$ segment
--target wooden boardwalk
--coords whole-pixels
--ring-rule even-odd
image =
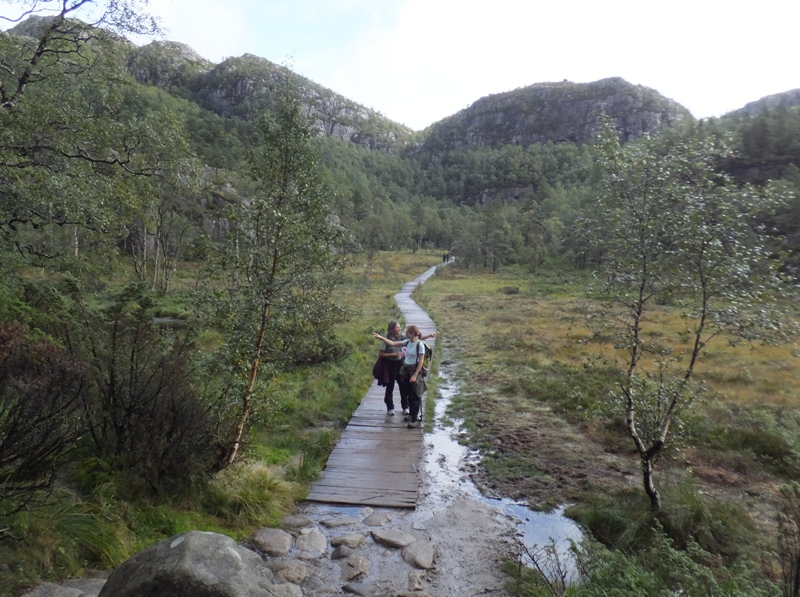
[[[404,508],[415,508],[418,494],[418,480],[417,471],[423,455],[423,431],[419,429],[408,429],[400,408],[399,391],[395,389],[396,416],[387,416],[383,398],[385,390],[375,380],[352,416],[337,445],[331,453],[322,474],[312,487],[306,500],[317,502]],[[406,324],[417,324],[424,335],[436,331],[435,324],[410,296],[414,289],[435,273],[437,267],[433,267],[414,280],[404,285],[399,293],[394,297]],[[375,351],[377,355],[380,342],[375,339]],[[425,341],[433,346],[436,338]]]

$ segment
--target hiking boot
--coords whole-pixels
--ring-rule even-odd
[[[387,415],[389,416],[393,416],[395,415],[395,411],[392,409],[391,409],[387,411]]]
[[[410,422],[407,424],[407,428],[410,429],[422,428],[422,423],[420,419],[416,421]]]
[[[409,410],[408,408],[404,408],[403,411],[403,415],[409,415]]]

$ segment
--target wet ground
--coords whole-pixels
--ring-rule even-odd
[[[426,571],[413,571],[401,558],[398,551],[384,548],[373,543],[358,551],[369,560],[369,574],[363,579],[376,588],[390,586],[413,590],[412,575],[423,594],[440,597],[482,595],[508,595],[504,587],[509,578],[502,572],[503,561],[520,559],[528,565],[526,551],[532,553],[552,542],[569,569],[569,540],[580,540],[580,529],[558,509],[549,513],[538,512],[507,498],[486,497],[479,490],[471,478],[480,467],[481,454],[457,442],[463,432],[459,422],[446,415],[450,400],[459,391],[454,381],[454,364],[445,362],[440,366],[439,391],[436,401],[433,431],[424,435],[425,449],[420,468],[420,493],[416,509],[367,508],[310,503],[303,504],[301,512],[316,521],[345,516],[361,519],[372,513],[385,513],[389,519],[385,527],[401,529],[431,541],[436,549],[434,567]]]

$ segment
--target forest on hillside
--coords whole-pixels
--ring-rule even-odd
[[[65,7],[57,17],[37,22],[33,35],[0,34],[0,515],[0,543],[18,556],[23,542],[13,530],[35,528],[29,514],[85,502],[95,515],[120,495],[136,496],[137,508],[150,514],[142,538],[168,533],[154,512],[202,492],[208,511],[238,508],[219,485],[231,467],[260,454],[275,463],[306,455],[293,472],[298,483],[313,478],[334,437],[321,425],[291,443],[279,434],[313,375],[330,375],[331,403],[320,406],[308,426],[345,417],[355,398],[335,381],[362,367],[363,337],[341,329],[353,314],[354,265],[370,270],[381,253],[457,254],[456,269],[496,273],[509,266],[528,272],[604,271],[628,305],[645,255],[657,273],[656,301],[694,306],[691,265],[711,266],[719,277],[701,287],[703,323],[724,325],[753,340],[773,322],[738,316],[795,284],[800,273],[800,106],[769,109],[755,115],[690,122],[622,145],[611,121],[598,122],[595,142],[465,147],[439,153],[412,142],[389,151],[319,136],[303,104],[302,84],[287,73],[267,108],[224,116],[205,109],[188,90],[139,83],[129,69],[130,46],[120,35],[155,31],[134,2],[97,2],[103,13],[92,26],[73,19]],[[122,554],[107,537],[89,554],[61,545],[60,571],[80,568],[78,561],[114,565]],[[20,585],[55,571],[26,570],[6,581]],[[657,455],[661,446],[641,446],[645,465]],[[719,308],[709,297],[733,301],[742,312]],[[275,485],[274,492],[292,501],[299,490]],[[286,443],[259,448],[259,440],[269,435]],[[658,510],[658,494],[644,476],[645,489]],[[127,521],[126,532],[137,534],[136,524]],[[638,390],[632,374],[626,392]]]

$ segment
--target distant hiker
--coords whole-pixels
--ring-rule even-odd
[[[401,347],[405,346],[406,352],[403,362],[397,377],[397,381],[400,388],[401,398],[405,395],[408,400],[409,413],[407,418],[409,428],[421,427],[421,413],[422,397],[427,389],[427,385],[423,377],[420,373],[423,365],[425,354],[425,347],[419,329],[416,325],[407,325],[405,333],[405,339],[396,341],[383,337],[376,333],[372,333],[374,337],[381,339],[386,346]],[[435,336],[435,333],[428,336],[429,337]]]
[[[383,338],[375,333],[374,336],[382,339],[379,355],[387,369],[386,383],[379,379],[378,385],[386,385],[384,399],[387,409],[387,415],[391,416],[395,415],[393,395],[395,384],[403,364],[404,351],[402,342],[407,341],[407,337],[402,333],[400,324],[396,321],[390,321],[387,327],[387,338]],[[402,411],[405,416],[409,415],[409,403],[408,394],[403,386],[398,383]],[[436,333],[426,335],[420,339],[435,337]],[[385,340],[401,343],[398,345],[388,344]]]

